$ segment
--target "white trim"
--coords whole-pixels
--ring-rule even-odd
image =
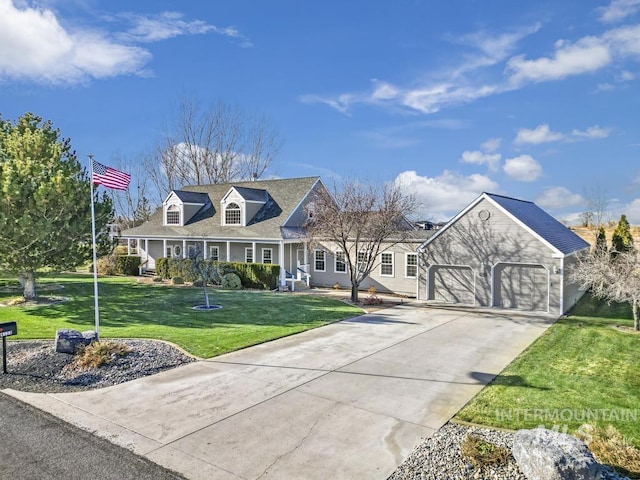
[[[394,252],[384,251],[379,253],[380,265],[380,269],[379,273],[381,277],[385,277],[390,278],[395,277],[395,257]],[[383,263],[383,255],[391,255],[391,263]],[[391,265],[391,273],[387,274],[383,273],[383,266],[388,266]]]
[[[316,272],[326,272],[326,265],[327,261],[326,260],[327,258],[326,251],[321,249],[314,249],[313,254],[313,270]],[[323,269],[318,269],[317,266],[318,258],[317,260],[317,255],[318,253],[322,253],[322,259],[321,261],[324,267]]]
[[[345,274],[345,276],[348,272],[348,268],[346,260],[346,253],[342,251],[335,251],[334,254],[334,273],[339,274]],[[340,262],[344,264],[344,271],[337,270],[338,256],[339,253],[343,254],[343,261]]]
[[[404,278],[417,278],[419,274],[418,269],[419,257],[418,253],[414,252],[405,252],[405,259]],[[407,274],[407,270],[409,266],[408,262],[408,258],[410,255],[414,256],[416,260],[415,265],[410,265],[415,268],[416,272],[417,273],[413,276],[408,276]]]

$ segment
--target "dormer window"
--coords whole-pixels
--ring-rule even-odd
[[[239,205],[235,202],[231,202],[226,206],[225,211],[225,225],[241,225],[241,210]]]
[[[180,225],[180,208],[176,205],[169,205],[166,210],[166,225]]]

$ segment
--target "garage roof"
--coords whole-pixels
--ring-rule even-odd
[[[484,193],[483,195],[492,200],[510,214],[539,236],[565,255],[589,247],[589,243],[580,237],[556,219],[532,202],[494,194]]]
[[[420,246],[421,249],[433,241],[481,201],[485,199],[503,211],[514,220],[556,251],[561,255],[567,255],[589,247],[589,243],[584,240],[556,219],[532,202],[484,192],[459,213],[442,228]]]

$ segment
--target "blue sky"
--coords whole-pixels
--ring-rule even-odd
[[[28,110],[54,122],[85,163],[88,152],[107,165],[119,155],[133,162],[157,142],[180,98],[191,97],[207,103],[219,100],[270,116],[285,142],[271,175],[285,177],[320,175],[328,182],[342,176],[401,182],[420,200],[419,217],[448,219],[484,190],[534,201],[561,220],[574,221],[586,207],[585,198],[593,189],[607,192],[611,219],[625,212],[633,224],[640,221],[640,0],[562,0],[526,2],[509,0],[281,1],[218,0],[212,1],[0,0],[0,114],[12,121]]]

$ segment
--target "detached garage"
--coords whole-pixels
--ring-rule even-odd
[[[442,304],[470,305],[562,314],[572,307],[584,293],[569,281],[566,270],[576,260],[579,253],[589,248],[589,244],[532,202],[525,201],[499,195],[483,193],[419,248],[421,266],[418,287],[418,298]]]

